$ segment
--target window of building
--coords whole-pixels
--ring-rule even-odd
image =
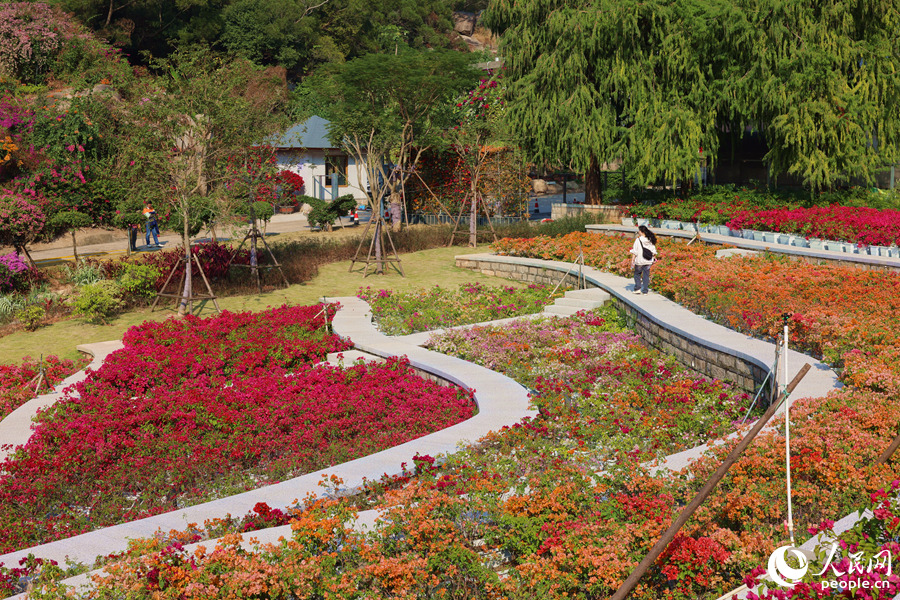
[[[332,156],[326,156],[325,163],[325,186],[330,188],[333,184],[333,178],[337,178],[337,186],[347,186],[348,158],[346,155],[334,155]]]

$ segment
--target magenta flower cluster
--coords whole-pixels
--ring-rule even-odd
[[[759,211],[748,210],[737,213],[727,224],[732,229],[751,229],[801,235],[807,237],[835,240],[867,245],[887,246],[900,243],[900,211],[896,210],[831,205],[833,206],[802,208],[783,208]]]
[[[393,360],[383,364],[355,364],[346,369],[320,364],[326,353],[349,349],[349,343],[326,331],[336,306],[283,307],[259,313],[226,313],[212,319],[189,318],[141,325],[126,332],[124,349],[112,354],[102,367],[37,418],[32,438],[0,467],[0,553],[179,508],[184,505],[281,480],[384,449],[468,418],[475,409],[470,394],[416,377],[405,361]]]
[[[28,276],[31,268],[21,257],[14,253],[4,255],[0,256],[0,293],[8,293],[22,290],[26,287],[29,280]]]

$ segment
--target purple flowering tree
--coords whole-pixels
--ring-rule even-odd
[[[4,191],[0,196],[0,246],[10,246],[14,248],[17,254],[24,253],[29,263],[33,267],[34,263],[27,251],[26,246],[37,238],[42,232],[46,219],[41,209],[23,196]]]

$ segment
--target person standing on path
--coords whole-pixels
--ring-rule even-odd
[[[154,241],[154,246],[159,246],[158,236],[159,232],[157,216],[156,212],[152,207],[150,203],[146,203],[142,212],[147,219],[146,225],[145,242],[148,247],[150,244],[150,237],[152,234]]]
[[[638,234],[630,251],[632,255],[632,263],[634,274],[634,288],[633,293],[638,294],[647,294],[649,290],[650,272],[650,267],[654,263],[658,251],[656,247],[657,239],[655,235],[649,228],[644,225],[640,225],[638,229]]]

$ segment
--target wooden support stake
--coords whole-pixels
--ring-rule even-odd
[[[693,514],[702,504],[715,488],[731,467],[772,417],[780,405],[793,391],[810,369],[808,362],[797,374],[787,387],[778,401],[772,403],[765,413],[741,441],[729,454],[716,471],[708,480],[690,503],[684,508],[679,516],[663,534],[647,555],[629,576],[610,600],[623,600],[629,595],[640,579],[661,554]]]
[[[885,464],[891,457],[900,445],[900,434],[898,434],[890,445],[879,458],[876,464]]]

